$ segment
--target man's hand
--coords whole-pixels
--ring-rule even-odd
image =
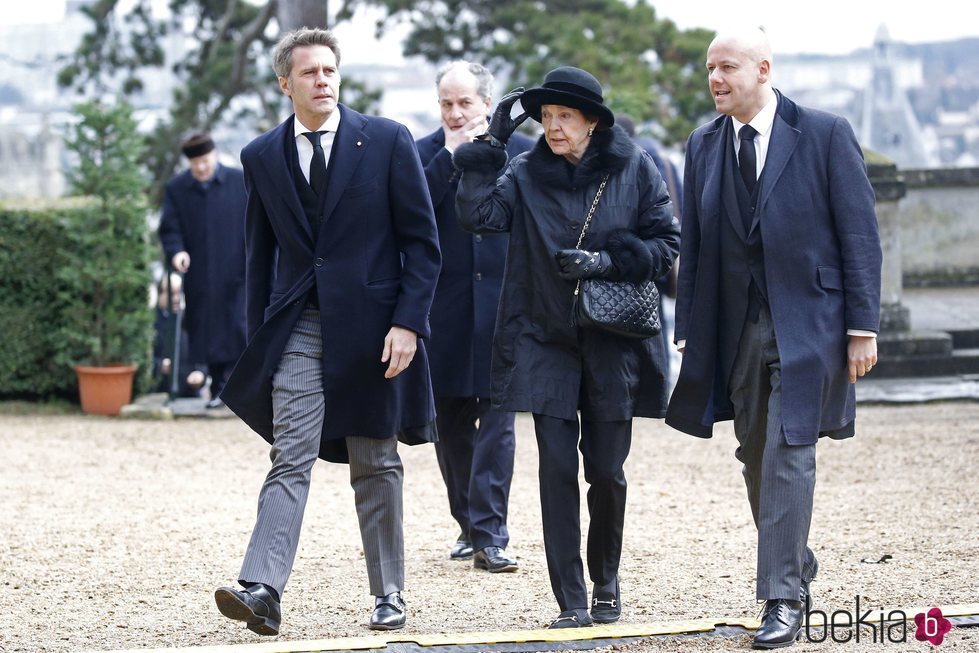
[[[384,375],[386,379],[394,378],[408,367],[412,360],[417,348],[417,333],[398,326],[392,326],[384,341],[384,348],[381,360],[382,363],[390,363]]]
[[[182,273],[186,273],[190,265],[190,256],[185,250],[177,253],[172,257],[171,264],[175,271]]]
[[[876,336],[859,336],[851,335],[848,342],[847,353],[849,376],[849,380],[851,384],[856,382],[857,377],[862,377],[871,370],[878,360]]]
[[[453,129],[446,124],[443,119],[442,126],[445,142],[445,147],[449,152],[453,152],[461,144],[471,142],[477,136],[485,133],[488,125],[485,115],[475,117],[457,129]]]

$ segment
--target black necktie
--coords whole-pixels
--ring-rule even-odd
[[[304,132],[303,135],[308,138],[313,147],[313,156],[310,163],[309,183],[311,187],[318,195],[325,191],[326,173],[326,166],[325,153],[321,143],[321,137],[326,131],[317,131],[315,132]]]
[[[738,133],[740,141],[738,155],[739,165],[741,176],[749,193],[752,193],[756,184],[757,176],[757,172],[756,155],[753,140],[758,133],[756,129],[745,123],[741,128]]]

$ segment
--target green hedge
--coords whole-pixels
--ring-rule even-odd
[[[84,279],[78,271],[85,267],[81,260],[91,253],[91,238],[104,218],[97,202],[78,199],[69,199],[27,204],[0,204],[0,329],[4,343],[0,350],[0,398],[39,398],[62,397],[77,399],[77,384],[72,365],[87,362],[91,346],[85,342],[95,336],[90,331],[92,296],[91,280]],[[131,318],[138,325],[127,345],[133,361],[140,366],[137,391],[144,386],[151,360],[153,314],[148,304],[149,268],[133,264],[133,244],[119,244],[129,251],[117,258],[120,269],[106,271],[105,277],[113,282],[105,290],[133,307]]]

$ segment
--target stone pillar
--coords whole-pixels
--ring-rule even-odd
[[[951,356],[952,339],[949,333],[939,332],[911,331],[910,310],[901,303],[903,289],[901,243],[898,203],[906,194],[906,185],[896,166],[878,154],[865,151],[869,177],[876,196],[876,209],[883,256],[881,286],[881,321],[878,342],[879,360],[873,375],[878,378],[932,376],[940,373]]]
[[[876,211],[883,255],[881,286],[881,333],[894,332],[905,332],[910,330],[910,318],[909,309],[901,304],[903,286],[902,275],[901,244],[898,203],[906,194],[906,186],[897,169],[896,165],[878,155],[866,152],[868,174],[876,196]]]

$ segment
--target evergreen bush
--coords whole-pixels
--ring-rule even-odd
[[[69,175],[72,190],[79,197],[53,201],[0,204],[0,328],[5,344],[0,349],[0,397],[42,398],[55,396],[75,397],[77,386],[72,364],[100,365],[116,363],[135,363],[141,368],[143,381],[150,370],[153,318],[149,302],[151,248],[148,243],[146,184],[141,161],[144,149],[129,107],[123,104],[112,106],[90,101],[75,108],[80,117],[65,142],[78,161]]]

